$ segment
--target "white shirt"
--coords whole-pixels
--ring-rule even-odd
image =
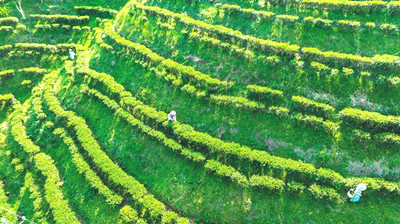
[[[168,114],[168,121],[176,121],[176,115]]]
[[[69,55],[71,60],[74,60],[75,55],[76,55],[73,51],[69,51]]]

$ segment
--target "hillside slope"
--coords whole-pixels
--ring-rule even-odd
[[[78,1],[22,2],[27,19],[22,18],[12,2],[0,2],[0,177],[0,192],[2,216],[13,223],[19,219],[13,213],[22,214],[35,223],[400,223],[400,116],[399,91],[400,55],[399,38],[400,10],[395,2],[372,2],[368,5],[358,2],[312,1],[257,1],[225,0],[217,1]],[[349,203],[346,192],[364,182],[368,187],[358,204]],[[177,121],[169,122],[166,117],[171,110],[177,111]],[[71,61],[69,49],[77,54]]]

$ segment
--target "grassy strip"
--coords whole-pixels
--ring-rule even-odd
[[[239,47],[235,45],[225,42],[213,37],[208,36],[207,33],[200,33],[195,31],[193,28],[190,33],[185,33],[189,31],[183,30],[179,31],[185,34],[184,37],[194,41],[202,43],[209,47],[214,46],[212,47],[220,48],[227,52],[228,52],[237,57],[240,57],[250,62],[260,63],[278,66],[282,60],[281,61],[281,57],[277,56],[278,55],[268,56],[260,55],[256,56],[255,52],[249,49]]]
[[[130,193],[134,200],[138,202],[142,207],[148,220],[156,222],[160,220],[167,214],[166,209],[164,204],[157,200],[150,194],[148,194],[146,188],[139,182],[131,176],[127,174],[104,153],[97,142],[93,137],[91,132],[83,118],[76,116],[74,112],[64,110],[60,105],[55,94],[55,92],[52,86],[55,83],[56,73],[51,73],[45,77],[45,88],[44,99],[50,110],[58,117],[65,121],[69,127],[73,128],[76,132],[77,137],[82,146],[88,153],[99,168],[103,172],[108,175],[113,182],[123,187]],[[187,224],[189,220],[185,218],[179,218],[179,220],[184,220]]]
[[[194,131],[191,126],[175,122],[170,126],[169,122],[165,122],[167,115],[165,112],[157,110],[144,104],[141,102],[130,96],[130,93],[125,90],[123,86],[114,81],[112,77],[103,73],[97,73],[92,70],[85,69],[92,72],[80,73],[81,74],[87,74],[91,77],[105,84],[110,92],[115,95],[120,99],[123,106],[137,115],[147,117],[159,124],[168,128],[172,128],[177,135],[198,144],[207,145],[212,150],[221,152],[223,154],[232,154],[236,155],[240,158],[246,157],[245,154],[248,154],[250,149],[243,150],[239,144],[233,143],[226,143],[219,139],[214,138],[207,134]],[[287,161],[283,158],[282,165],[278,163],[272,167],[283,169],[284,168],[294,171],[301,173],[305,172],[314,172],[317,170],[310,164],[304,164],[304,163],[292,160]],[[255,151],[261,155],[254,155],[254,160],[257,160],[266,165],[272,165],[268,163],[275,164],[271,160],[273,160],[268,153],[261,151]],[[232,149],[228,144],[232,144],[234,149]],[[278,157],[276,158],[282,159]]]
[[[81,92],[96,97],[108,107],[114,111],[116,115],[126,120],[130,124],[137,127],[142,131],[162,142],[166,147],[170,148],[174,151],[180,151],[181,155],[195,162],[202,164],[207,169],[219,176],[231,179],[233,182],[238,184],[243,187],[250,187],[262,188],[276,193],[280,193],[284,190],[295,191],[291,187],[291,185],[286,185],[284,181],[268,176],[259,176],[255,175],[250,178],[250,181],[242,174],[232,167],[211,159],[207,160],[199,153],[194,153],[184,148],[178,143],[171,139],[169,139],[162,133],[151,128],[135,118],[130,114],[119,107],[118,103],[105,96],[98,91],[93,89],[89,89],[87,85],[81,85]],[[312,188],[305,188],[302,190],[308,190],[310,196],[319,199],[323,199],[318,196],[325,195],[324,200],[329,200],[337,202],[341,201],[338,193],[331,193],[336,192],[334,189],[318,186],[320,189],[329,189],[330,194],[326,194],[323,192],[319,192],[319,195],[316,195]],[[109,88],[114,90],[119,89],[119,92],[124,92],[124,90],[119,88],[115,88],[116,86],[120,87],[122,86],[114,81],[112,77],[103,73],[98,73],[102,80],[107,80],[106,82],[110,84]],[[125,95],[129,95],[126,92]]]
[[[8,198],[3,188],[4,188],[3,180],[2,182],[0,179],[0,203],[1,207],[15,213],[13,210],[14,210],[10,204],[8,204]],[[12,214],[2,209],[0,211],[0,216],[4,218],[10,222],[15,222],[17,221],[15,216]]]
[[[400,1],[389,1],[391,2],[385,1],[347,1],[325,0],[301,0],[300,3],[301,7],[314,9],[317,8],[322,8],[329,11],[337,10],[344,11],[352,13],[361,14],[369,14],[377,11],[386,13],[390,15],[399,15],[400,11]]]
[[[344,178],[338,173],[328,169],[320,168],[316,168],[311,164],[284,158],[273,156],[264,151],[254,150],[236,143],[226,142],[211,136],[205,133],[195,131],[190,125],[182,124],[178,122],[173,122],[172,127],[165,121],[167,116],[165,112],[157,110],[144,104],[132,97],[128,95],[127,91],[119,84],[114,81],[112,77],[102,77],[98,80],[108,86],[108,90],[113,94],[118,96],[121,101],[121,105],[139,116],[143,116],[147,119],[167,128],[171,128],[175,134],[195,145],[208,148],[209,150],[220,153],[222,155],[232,155],[239,159],[255,161],[265,166],[278,170],[282,170],[286,172],[288,178],[307,183],[311,180],[315,180],[319,183],[339,189],[344,189],[353,186],[358,183],[365,182],[371,185],[373,190],[380,191],[395,195],[400,194],[400,189],[397,183],[393,183],[373,178]],[[97,76],[104,76],[103,73],[97,73]],[[92,78],[96,78],[95,74]]]
[[[185,148],[180,144],[174,140],[166,137],[163,133],[153,129],[142,122],[121,108],[119,107],[118,103],[110,99],[102,94],[98,91],[93,89],[89,89],[89,87],[85,85],[81,85],[82,92],[88,95],[94,96],[100,100],[108,107],[114,111],[116,115],[124,119],[131,125],[138,128],[143,132],[151,136],[157,140],[161,142],[168,148],[179,153],[186,158],[203,166],[210,171],[213,172],[222,177],[225,177],[229,179],[243,187],[248,187],[249,183],[246,177],[234,168],[230,166],[225,165],[215,160],[208,160],[205,156],[198,152],[193,152],[189,149]]]
[[[106,35],[110,38],[111,41],[134,53],[150,62],[156,66],[158,66],[168,72],[173,74],[182,76],[189,81],[192,81],[204,87],[208,87],[212,89],[222,89],[231,86],[233,83],[228,82],[213,78],[208,75],[195,70],[193,67],[183,65],[176,62],[170,59],[167,59],[159,55],[152,51],[148,48],[143,45],[136,43],[130,41],[120,36],[120,35],[113,31],[111,27],[107,24],[105,31]]]
[[[297,54],[302,54],[308,61],[316,60],[325,63],[336,65],[360,68],[385,69],[389,68],[391,69],[400,70],[400,61],[399,57],[391,55],[376,55],[373,57],[365,57],[358,55],[341,53],[330,51],[322,51],[317,48],[303,47],[274,41],[266,39],[262,39],[249,35],[245,35],[239,31],[219,25],[214,25],[198,20],[192,19],[191,17],[154,6],[146,6],[134,0],[131,0],[129,4],[134,9],[139,10],[147,14],[159,16],[163,18],[170,19],[190,27],[194,27],[204,32],[216,34],[224,38],[241,43],[245,45],[254,47],[262,51],[269,51],[284,57],[292,58]]]
[[[290,117],[288,108],[272,106],[268,108],[261,104],[241,97],[222,95],[210,95],[210,101],[214,103],[232,106],[237,109],[249,109],[257,111],[262,110],[268,113],[274,114],[280,117]],[[334,134],[338,128],[338,124],[331,121],[325,121],[321,118],[313,116],[297,114],[294,114],[293,119],[312,128],[320,129],[329,134]],[[149,50],[143,55],[136,56],[140,59],[144,58],[145,62],[148,62],[145,67],[150,67],[155,74],[163,77],[177,87],[181,86],[183,81],[181,79],[162,70],[164,68],[155,67],[151,67],[154,62],[151,58],[154,57],[160,57],[159,55]],[[106,34],[108,36],[112,35],[115,40],[117,38],[121,40],[118,42],[127,53],[130,51],[126,49],[129,43],[142,46],[142,45],[129,41],[117,34],[110,28],[111,27],[107,23]],[[196,97],[203,98],[208,94],[204,91],[200,91],[195,87],[187,84],[180,89]],[[87,74],[92,72],[87,69],[79,69],[78,74]],[[312,102],[316,105],[324,105],[310,100]],[[201,86],[207,89],[207,86]],[[326,107],[330,107],[327,104]]]
[[[28,219],[33,220],[39,223],[47,224],[48,223],[47,219],[50,218],[45,216],[48,206],[45,202],[42,194],[37,185],[31,172],[27,171],[19,158],[14,158],[12,152],[7,150],[7,146],[3,140],[5,139],[0,139],[0,147],[2,150],[1,156],[3,166],[7,167],[8,170],[3,170],[3,175],[11,175],[13,178],[11,179],[7,179],[7,183],[12,183],[12,188],[17,190],[18,183],[20,182],[18,176],[22,175],[25,171],[24,184],[19,191],[19,200],[15,201],[13,206],[14,208],[10,208],[6,202],[0,202],[2,206],[11,211],[16,210],[25,210],[23,213]],[[26,206],[29,202],[25,200],[27,192],[30,192],[29,198],[33,200],[32,202],[33,210],[33,215],[30,211],[26,211]],[[17,221],[15,216],[9,213],[1,214],[1,217],[5,217],[9,221],[13,222],[13,223]],[[1,209],[0,213],[4,213],[5,211]],[[5,130],[1,130],[2,135]],[[13,179],[16,177],[18,179]]]
[[[223,9],[225,13],[232,15],[239,13],[243,14],[250,17],[254,17],[265,21],[269,21],[274,20],[287,22],[292,23],[300,22],[308,26],[314,26],[324,28],[332,28],[333,26],[341,28],[348,30],[356,30],[362,28],[370,30],[373,29],[377,29],[383,32],[398,32],[399,30],[397,26],[393,24],[381,23],[370,22],[362,23],[357,21],[343,20],[333,20],[311,17],[312,16],[302,18],[296,15],[281,15],[268,11],[260,11],[252,9],[247,8],[245,9],[237,5],[235,5],[216,3],[215,7],[219,9]]]
[[[47,224],[48,222],[45,215],[42,211],[44,200],[40,192],[39,188],[36,184],[33,176],[31,172],[27,172],[25,176],[25,186],[30,193],[31,191],[31,198],[34,198],[33,204],[35,213],[34,212],[33,219],[38,221],[38,222],[43,224]]]
[[[103,195],[106,199],[106,203],[113,205],[113,204],[117,205],[122,203],[123,198],[119,195],[108,188],[97,175],[90,167],[89,165],[79,153],[78,149],[75,145],[73,139],[66,133],[65,129],[61,128],[54,129],[54,134],[55,134],[62,138],[63,142],[67,145],[70,152],[72,156],[72,162],[77,166],[79,174],[83,174],[92,187],[98,190],[99,193]]]
[[[311,114],[319,116],[325,118],[329,118],[334,114],[335,110],[332,106],[314,101],[300,96],[290,96],[290,101],[291,109],[299,111],[306,114]],[[263,109],[263,105],[258,104],[255,102],[251,102],[244,98],[220,95],[212,95],[211,100],[218,103],[227,105],[228,104],[234,105],[239,108]],[[294,119],[309,126],[317,128],[324,128],[322,129],[329,133],[334,133],[338,128],[337,123],[331,122],[324,122],[324,120],[314,116],[303,115],[299,114],[295,114]],[[271,99],[276,101],[276,98],[284,99],[283,91],[275,90],[271,89],[267,87],[263,87],[254,85],[250,85],[246,88],[248,88],[251,95],[255,96],[260,99]],[[188,92],[196,93],[196,89],[192,87],[192,91],[188,88],[181,88]],[[316,67],[320,68],[322,64],[311,63]],[[265,94],[271,96],[262,96]]]
[[[15,110],[11,116],[11,132],[14,137],[16,141],[32,159],[36,167],[46,179],[44,187],[46,193],[45,198],[48,202],[52,211],[53,216],[56,223],[79,223],[79,222],[74,213],[68,206],[68,201],[64,199],[63,194],[59,186],[62,185],[61,179],[57,169],[54,164],[54,162],[49,156],[45,154],[40,152],[40,148],[33,143],[29,138],[26,133],[25,126],[23,125],[23,121],[25,118],[25,111],[24,106],[18,104],[14,104]]]

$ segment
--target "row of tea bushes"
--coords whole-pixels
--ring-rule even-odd
[[[398,27],[394,24],[380,23],[370,22],[362,23],[358,21],[342,20],[334,20],[318,18],[309,16],[310,17],[301,17],[294,15],[290,15],[276,14],[272,12],[268,11],[261,11],[247,8],[245,9],[237,5],[233,5],[217,3],[215,7],[219,9],[224,9],[225,13],[235,15],[233,14],[239,13],[243,14],[248,17],[254,17],[266,21],[270,21],[274,20],[277,21],[281,21],[289,23],[302,23],[307,26],[314,26],[324,28],[339,27],[348,30],[354,30],[362,28],[370,30],[371,29],[376,29],[380,30],[384,32],[399,32]]]
[[[193,19],[191,17],[154,6],[147,6],[135,1],[130,2],[132,8],[151,15],[159,16],[166,19],[171,19],[177,22],[181,23],[187,27],[196,28],[204,32],[217,35],[222,38],[228,39],[234,42],[238,42],[244,45],[254,47],[260,50],[273,53],[283,57],[292,58],[299,53],[308,60],[312,61],[316,60],[325,63],[331,64],[335,66],[376,69],[389,69],[400,70],[400,57],[391,55],[376,55],[373,57],[365,57],[359,55],[328,51],[322,51],[318,48],[304,47],[274,41],[266,39],[262,39],[249,35],[245,35],[241,32],[221,25],[214,25],[198,20]]]
[[[50,206],[55,222],[60,224],[65,223],[79,224],[80,223],[74,213],[70,208],[66,199],[65,200],[61,188],[62,182],[59,173],[51,157],[41,152],[39,147],[33,143],[26,133],[26,129],[23,123],[24,121],[26,112],[23,105],[15,104],[15,109],[11,116],[11,133],[16,141],[30,157],[34,164],[36,169],[38,169],[43,176],[45,180],[44,188],[45,196],[44,196]]]
[[[155,222],[160,221],[167,211],[165,205],[156,199],[151,194],[147,194],[147,189],[139,182],[134,178],[125,172],[107,156],[93,136],[84,119],[74,114],[76,113],[69,111],[65,111],[60,105],[52,87],[56,78],[56,73],[51,73],[45,78],[44,97],[46,104],[53,113],[67,124],[68,128],[72,129],[76,133],[77,139],[81,144],[83,148],[93,160],[94,164],[104,173],[105,173],[112,182],[121,186],[131,195],[133,199],[141,205],[145,212],[144,217],[150,221]],[[190,222],[186,219],[186,223]]]
[[[94,6],[76,6],[74,7],[78,14],[81,15],[93,16],[103,18],[113,18],[117,15],[118,11],[116,10],[104,8],[98,6],[92,7]]]
[[[49,23],[53,23],[67,25],[78,25],[87,24],[89,21],[89,16],[84,16],[64,15],[57,14],[53,15],[35,14],[31,14],[30,17],[31,18],[35,20],[39,20],[42,21]]]

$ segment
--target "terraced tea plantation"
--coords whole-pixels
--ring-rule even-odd
[[[173,0],[126,0],[22,1],[0,0],[0,216],[10,223],[20,223],[22,215],[31,223],[180,223],[400,223],[400,1],[282,0]],[[351,203],[347,193],[359,184],[366,184],[367,188],[358,203]],[[176,121],[167,121],[170,111],[176,111]]]

